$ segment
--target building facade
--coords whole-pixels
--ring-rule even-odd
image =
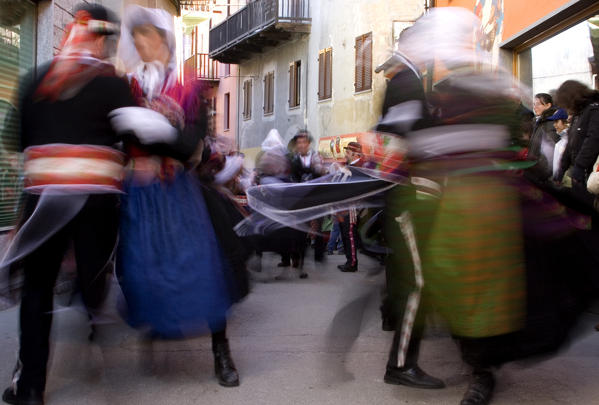
[[[374,75],[374,67],[388,58],[394,42],[402,29],[410,25],[424,12],[427,2],[419,0],[409,0],[400,2],[348,0],[313,1],[303,0],[255,0],[245,7],[248,17],[244,19],[242,10],[211,30],[210,56],[224,62],[232,60],[239,64],[239,146],[250,156],[255,155],[267,133],[273,128],[277,129],[287,143],[299,129],[308,129],[316,140],[332,137],[350,139],[352,134],[370,129],[378,120],[385,89],[385,78],[381,75]],[[332,158],[342,158],[342,153],[336,156],[326,156]]]

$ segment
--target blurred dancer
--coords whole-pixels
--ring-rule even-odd
[[[424,305],[419,307],[414,317],[411,334],[402,336],[401,322],[406,316],[406,307],[411,293],[418,289],[419,277],[410,255],[410,247],[401,233],[396,219],[409,208],[409,202],[416,197],[416,185],[408,183],[388,191],[386,197],[384,233],[388,245],[392,252],[387,259],[385,267],[386,277],[386,293],[381,307],[384,330],[395,331],[386,368],[384,381],[389,384],[397,384],[428,389],[436,389],[446,387],[443,381],[429,375],[418,366],[420,344],[423,336],[428,308]],[[419,68],[405,55],[396,51],[387,62],[377,68],[377,72],[384,71],[386,77],[390,77],[385,94],[381,120],[377,126],[377,130],[404,138],[409,131],[431,127],[434,121],[430,114]],[[403,361],[399,362],[399,353],[402,348],[405,352]],[[411,183],[418,183],[418,178],[413,178]]]
[[[434,10],[420,19],[399,39],[399,49],[409,55],[415,65],[423,67],[439,59],[449,71],[447,77],[436,85],[434,97],[443,125],[414,131],[407,135],[411,182],[415,192],[404,189],[403,202],[392,216],[398,223],[409,252],[402,260],[411,260],[415,275],[414,288],[409,294],[402,323],[398,357],[399,366],[410,358],[408,339],[418,324],[419,308],[426,304],[437,309],[448,322],[451,332],[459,343],[463,358],[473,369],[470,385],[462,400],[461,405],[483,405],[489,403],[494,389],[493,367],[507,360],[505,349],[509,348],[510,337],[524,327],[525,309],[525,275],[518,193],[511,181],[507,163],[512,155],[501,151],[511,143],[508,128],[517,106],[510,93],[511,78],[479,72],[476,67],[481,60],[474,50],[472,39],[481,23],[470,12],[457,8],[444,8]]]
[[[277,267],[288,267],[291,263],[294,268],[299,268],[299,277],[303,279],[309,276],[303,269],[303,262],[306,244],[306,233],[296,229],[285,227],[268,232],[264,235],[256,235],[250,238],[255,246],[257,252],[270,251],[280,253],[282,259]],[[288,152],[277,129],[271,129],[267,135],[261,146],[262,150],[255,160],[258,171],[258,184],[264,186],[285,183],[290,183],[290,164]]]
[[[24,218],[3,265],[23,258],[24,277],[20,313],[20,349],[12,385],[4,392],[3,400],[9,404],[43,405],[45,388],[53,305],[53,288],[68,244],[72,240],[76,257],[78,280],[84,303],[93,321],[106,293],[108,266],[117,239],[118,219],[118,195],[124,158],[113,146],[120,140],[112,129],[108,116],[111,111],[134,104],[127,83],[116,77],[114,67],[106,62],[117,39],[118,23],[112,13],[99,5],[82,5],[77,8],[74,21],[68,25],[60,52],[48,66],[43,66],[39,77],[26,87],[21,107],[21,147],[25,149],[26,195],[24,205]]]
[[[175,40],[172,16],[162,10],[130,6],[125,12],[120,55],[130,72],[130,83],[139,107],[124,108],[113,114],[113,122],[120,132],[135,134],[126,144],[131,158],[125,197],[122,202],[120,239],[117,266],[120,282],[128,305],[127,320],[129,324],[146,332],[149,338],[182,338],[204,333],[207,325],[211,332],[216,374],[219,384],[229,387],[239,385],[239,376],[231,357],[226,332],[226,316],[228,308],[246,293],[247,289],[240,289],[234,273],[238,266],[226,257],[207,208],[208,202],[197,179],[186,170],[186,162],[193,154],[201,137],[205,137],[207,129],[206,105],[203,93],[194,83],[186,89],[176,82]],[[136,126],[136,122],[145,122],[143,129]]]
[[[342,265],[338,265],[339,270],[343,272],[356,272],[358,264],[357,249],[359,245],[359,235],[357,231],[357,212],[354,207],[348,211],[337,214],[337,219],[341,232],[346,259],[346,263]],[[351,142],[344,148],[347,166],[360,167],[364,164],[361,144],[357,142]]]
[[[321,176],[326,173],[326,169],[323,164],[321,156],[311,148],[312,137],[307,130],[300,130],[292,139],[291,144],[294,150],[294,154],[291,161],[291,177],[293,182],[304,182],[312,180]],[[319,235],[322,224],[322,218],[318,218],[310,221],[311,230],[310,235],[314,243],[314,257],[315,261],[322,261],[324,257],[325,246],[323,237]]]

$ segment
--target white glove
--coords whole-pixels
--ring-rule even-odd
[[[108,114],[111,124],[117,133],[133,132],[142,144],[167,143],[173,143],[177,138],[178,132],[176,128],[172,126],[166,117],[159,113],[151,109],[142,107],[124,107],[113,110]]]

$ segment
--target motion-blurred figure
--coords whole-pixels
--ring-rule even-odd
[[[20,350],[12,384],[4,393],[3,400],[11,404],[43,405],[53,307],[53,289],[60,266],[70,241],[74,244],[79,285],[85,306],[93,319],[105,296],[109,263],[117,238],[118,220],[118,197],[124,157],[113,147],[120,139],[110,125],[109,112],[133,104],[127,83],[116,77],[114,67],[105,61],[109,57],[117,38],[118,24],[113,14],[101,6],[84,4],[78,7],[73,22],[68,25],[60,52],[49,65],[42,67],[38,78],[26,87],[21,107],[21,145],[25,150],[26,191],[23,220],[5,262],[23,259],[24,275],[20,313]]]
[[[339,270],[343,272],[356,272],[358,265],[358,248],[360,244],[359,235],[357,229],[358,218],[356,209],[353,208],[346,212],[341,212],[337,214],[337,219],[340,228],[346,259],[346,263],[338,266]],[[357,142],[351,142],[344,148],[347,166],[361,167],[364,163],[362,148],[361,144]]]
[[[390,217],[399,224],[395,232],[403,237],[408,253],[400,256],[399,272],[411,269],[413,290],[408,293],[400,331],[393,340],[399,340],[399,350],[395,359],[400,370],[411,358],[411,334],[421,329],[420,312],[428,306],[435,308],[443,316],[460,345],[464,360],[474,368],[471,383],[462,401],[462,405],[480,405],[489,403],[494,387],[494,379],[491,367],[502,362],[503,358],[493,350],[505,344],[501,337],[520,330],[524,323],[525,294],[523,253],[518,195],[502,165],[507,158],[499,151],[511,143],[507,127],[518,104],[511,100],[509,80],[502,80],[503,76],[477,72],[476,66],[483,62],[474,49],[474,38],[480,23],[472,13],[462,9],[443,8],[434,10],[422,17],[400,37],[398,49],[408,55],[413,65],[423,68],[436,61],[448,70],[446,78],[435,86],[434,101],[441,120],[436,126],[406,133],[412,185],[398,189],[397,201],[390,205]]]
[[[427,307],[423,305],[418,308],[413,319],[413,328],[409,335],[402,335],[401,321],[406,317],[406,307],[411,293],[416,290],[420,279],[410,258],[410,247],[401,233],[396,220],[409,206],[409,201],[416,199],[416,185],[419,178],[412,178],[412,182],[389,190],[386,195],[384,230],[385,238],[391,252],[385,263],[386,281],[386,290],[381,308],[383,320],[383,329],[395,331],[385,372],[384,381],[389,384],[398,384],[421,388],[444,388],[444,382],[425,373],[418,365],[419,352],[427,315]],[[395,52],[389,60],[377,68],[377,72],[384,71],[385,76],[389,78],[383,104],[382,118],[377,127],[377,131],[388,133],[404,139],[408,132],[432,126],[434,121],[430,113],[419,69],[407,56],[400,52]],[[403,350],[405,356],[402,362],[398,361],[399,352]],[[409,27],[402,35],[408,34]]]
[[[126,317],[129,324],[146,332],[147,338],[184,338],[204,333],[208,329],[211,333],[216,375],[220,384],[227,387],[239,385],[239,376],[232,360],[226,333],[226,315],[231,305],[247,294],[247,281],[237,277],[244,272],[224,251],[235,240],[226,240],[227,225],[216,217],[221,213],[211,212],[211,208],[218,207],[211,194],[205,193],[195,174],[187,170],[187,164],[207,130],[206,100],[203,91],[193,82],[185,88],[176,81],[174,30],[172,16],[162,10],[130,6],[125,13],[119,54],[129,71],[131,88],[139,106],[118,110],[112,120],[121,132],[132,134],[125,145],[131,159],[121,211],[121,227],[116,270],[128,305]]]
[[[294,153],[291,162],[291,177],[293,182],[304,182],[312,180],[321,176],[327,172],[319,153],[311,148],[313,138],[307,130],[301,130],[292,138],[291,145]],[[324,257],[325,246],[323,237],[320,234],[322,223],[322,218],[318,218],[310,221],[311,231],[309,236],[313,244],[315,261],[322,261]]]

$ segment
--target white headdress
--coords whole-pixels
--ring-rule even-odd
[[[126,71],[137,79],[147,97],[151,99],[153,95],[159,94],[165,83],[167,89],[176,83],[176,51],[173,16],[164,10],[148,8],[135,5],[131,5],[126,8],[122,24],[121,37],[117,56]],[[167,66],[159,62],[144,63],[141,59],[134,44],[132,32],[135,26],[150,24],[164,32],[167,46],[170,52],[170,59]]]

